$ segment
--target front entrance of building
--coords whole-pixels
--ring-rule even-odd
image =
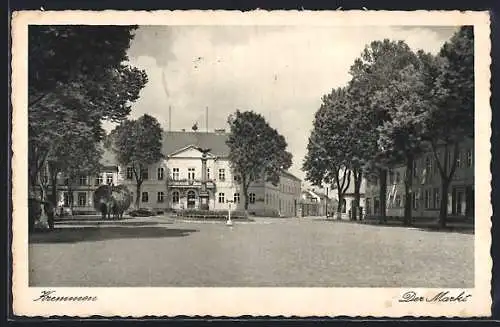
[[[187,208],[190,209],[194,209],[196,204],[196,194],[193,190],[187,192]]]

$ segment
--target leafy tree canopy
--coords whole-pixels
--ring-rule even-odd
[[[29,91],[28,121],[29,129],[29,173],[33,182],[46,160],[59,144],[64,143],[76,129],[87,134],[89,142],[99,142],[104,135],[101,124],[103,120],[119,121],[125,119],[130,112],[131,103],[138,99],[140,91],[148,81],[145,72],[126,64],[126,52],[133,36],[132,31],[136,28],[129,26],[29,26]]]
[[[289,168],[292,163],[292,154],[286,150],[287,143],[284,137],[280,134],[266,122],[263,116],[253,111],[246,111],[242,112],[238,110],[227,119],[230,126],[230,133],[227,142],[230,150],[229,159],[236,174],[240,175],[246,187],[252,182],[264,177],[276,186],[279,181],[281,171]]]

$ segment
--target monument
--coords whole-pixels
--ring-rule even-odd
[[[209,210],[209,194],[207,190],[207,155],[210,151],[212,149],[205,149],[201,147],[197,149],[202,153],[201,161],[202,159],[202,172],[201,189],[199,194],[200,204],[200,209],[203,210]]]

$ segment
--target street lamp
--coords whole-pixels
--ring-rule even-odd
[[[228,211],[228,219],[226,223],[226,225],[231,226],[233,225],[231,218],[231,204],[235,201],[231,200],[226,200],[226,202],[227,202],[229,206]]]

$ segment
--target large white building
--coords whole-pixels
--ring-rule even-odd
[[[244,197],[238,177],[233,172],[228,159],[229,149],[226,143],[228,135],[223,129],[213,132],[193,132],[179,131],[165,132],[163,136],[163,146],[162,151],[165,157],[160,162],[151,165],[142,172],[144,181],[141,187],[140,202],[140,207],[153,209],[162,211],[166,210],[201,209],[200,194],[202,190],[202,153],[199,149],[206,149],[206,186],[208,193],[208,205],[210,210],[219,210],[228,209],[230,204],[227,200],[232,200],[232,209],[244,210]],[[301,192],[301,180],[288,172],[283,171],[278,186],[273,186],[270,182],[260,181],[251,184],[248,192],[249,200],[248,212],[252,214],[271,216],[297,216]],[[97,177],[83,176],[73,189],[73,205],[74,211],[93,211],[92,202],[93,192],[98,185],[108,183],[127,185],[132,194],[135,204],[136,192],[136,184],[131,167],[122,167],[117,165],[112,152],[106,151],[102,159],[105,169]],[[71,197],[64,185],[60,189],[60,205],[68,206]]]

